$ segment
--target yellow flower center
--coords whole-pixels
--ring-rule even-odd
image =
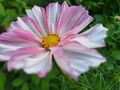
[[[54,34],[50,34],[47,36],[43,37],[42,42],[43,47],[46,48],[52,47],[57,45],[59,43],[60,39],[60,37],[58,35]]]

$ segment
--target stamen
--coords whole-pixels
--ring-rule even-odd
[[[47,36],[43,37],[42,42],[44,48],[47,48],[55,46],[59,43],[60,39],[60,37],[58,35],[54,34],[50,34]]]

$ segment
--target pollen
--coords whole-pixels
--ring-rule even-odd
[[[52,47],[58,45],[58,44],[60,41],[60,37],[58,35],[54,34],[50,34],[47,36],[43,37],[42,42],[43,47],[46,48]]]

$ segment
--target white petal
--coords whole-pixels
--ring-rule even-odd
[[[74,37],[76,38],[71,39],[71,41],[76,41],[81,44],[89,48],[95,48],[102,47],[106,44],[100,44],[94,41],[93,41],[90,39],[84,36],[79,35],[79,36]]]
[[[107,37],[107,33],[108,29],[106,28],[101,24],[98,24],[96,25],[90,29],[80,34],[86,37],[93,42],[99,45],[98,47],[104,47],[105,45],[104,39]]]
[[[46,9],[47,10],[46,13],[47,11],[48,22],[49,28],[51,31],[51,33],[56,33],[57,32],[57,28],[58,22],[60,15],[60,5],[57,3],[52,3],[48,5]]]
[[[41,63],[43,59],[47,57],[49,54],[49,52],[45,51],[43,51],[38,54],[32,57],[26,58],[25,62],[24,60],[25,66],[25,68],[28,68],[34,66],[39,63]]]
[[[46,24],[46,20],[45,11],[43,8],[36,6],[35,6],[31,9],[33,10],[26,10],[26,12],[28,16],[28,17],[32,18],[36,23],[37,21],[37,25],[38,24],[40,29],[43,34],[44,32],[44,35],[47,35],[48,33],[47,29],[48,29]]]
[[[45,53],[41,53],[36,56],[29,58],[28,57],[25,61],[25,64],[24,71],[29,74],[34,74],[42,72],[47,73],[51,70],[52,64],[52,60],[51,62],[52,58],[52,55],[48,52],[43,52]]]

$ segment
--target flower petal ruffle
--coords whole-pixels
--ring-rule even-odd
[[[46,11],[44,8],[36,6],[33,7],[32,10],[26,10],[27,16],[22,18],[17,18],[19,19],[15,22],[12,22],[10,27],[9,29],[15,30],[20,28],[20,29],[29,31],[30,32],[36,36],[38,38],[45,35],[52,34],[59,34],[59,36],[63,36],[68,33],[72,33],[77,34],[79,32],[89,24],[93,19],[89,14],[87,10],[84,7],[80,6],[68,6],[68,5],[65,0],[65,2],[61,5],[57,3],[53,3],[49,4],[46,8]]]
[[[107,33],[108,29],[106,28],[101,24],[98,24],[88,30],[80,34],[80,35],[84,36],[90,40],[90,41],[95,43],[99,45],[95,47],[103,47],[105,46],[105,41],[103,40],[107,37]],[[93,47],[95,46],[90,45],[92,46],[87,46],[89,47]]]
[[[108,29],[104,27],[103,26],[102,24],[98,24],[96,25],[90,29],[85,31],[85,32],[78,34],[70,34],[72,35],[68,34],[64,37],[63,42],[70,41],[75,41],[81,44],[86,47],[91,48],[105,47],[105,41],[104,40],[107,36],[107,31]]]
[[[41,77],[41,78],[46,76],[49,71],[51,70],[52,66],[52,54],[48,51],[43,51],[34,56],[26,59],[25,62],[25,64],[24,71],[29,74],[39,74],[37,75]]]
[[[9,59],[12,53],[18,49],[25,47],[32,46],[39,46],[42,44],[36,39],[35,39],[34,35],[33,35],[30,33],[26,31],[20,30],[11,30],[7,32],[6,32],[1,35],[0,36],[0,59],[7,60]]]
[[[69,33],[72,34],[70,33],[76,34],[86,27],[93,19],[89,14],[88,12],[84,7],[80,6],[76,7],[78,6],[72,6],[68,7],[64,1],[62,8],[63,7],[61,11],[62,11],[63,9],[64,13],[61,12],[62,16],[61,14],[58,27],[59,34],[62,36],[63,36],[68,33]],[[65,6],[65,11],[64,9]]]
[[[52,64],[52,55],[49,53],[51,52],[49,52],[44,49],[39,47],[32,46],[30,47],[23,48],[16,50],[17,51],[13,53],[9,61],[8,62],[8,70],[10,71],[14,69],[23,69],[26,73],[31,74],[37,74],[41,77],[45,77],[50,70],[51,70]]]
[[[51,33],[55,34],[57,29],[60,16],[61,6],[57,3],[52,3],[50,4],[46,7],[46,9],[47,21],[50,33]]]
[[[61,47],[52,48],[51,50],[53,51],[55,59],[59,67],[65,72],[69,74],[75,79],[77,80],[77,79],[80,74],[85,72],[89,70],[90,67],[98,67],[101,63],[105,62],[105,58],[99,54],[96,50],[92,49],[89,49],[75,42],[70,42],[72,43],[69,43],[60,48]]]
[[[31,9],[33,10],[28,10],[30,9],[26,10],[27,16],[33,20],[35,23],[36,21],[36,25],[38,25],[38,28],[43,35],[48,35],[49,29],[48,28],[47,19],[46,12],[44,8],[37,6],[35,6]]]

